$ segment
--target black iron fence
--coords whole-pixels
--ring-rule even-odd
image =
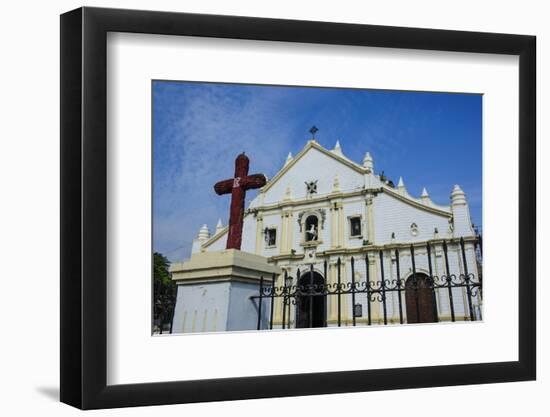
[[[460,320],[481,320],[482,285],[481,276],[478,272],[475,255],[478,251],[479,239],[473,241],[473,259],[467,255],[463,237],[459,241],[450,239],[411,245],[407,248],[399,247],[392,249],[366,250],[358,256],[349,258],[351,273],[350,279],[343,278],[341,257],[337,258],[335,282],[326,282],[328,263],[326,259],[321,263],[324,274],[324,278],[315,269],[314,264],[310,264],[305,271],[298,269],[294,278],[284,271],[282,285],[277,285],[277,278],[274,274],[269,280],[262,278],[260,282],[259,293],[251,298],[257,302],[258,310],[257,330],[273,329],[275,324],[283,329],[291,327],[291,314],[294,310],[294,327],[327,327],[327,302],[335,303],[336,313],[331,325],[343,326],[343,301],[346,296],[351,302],[351,320],[347,317],[346,322],[356,327],[358,317],[366,317],[361,321],[368,325],[389,323],[388,308],[392,309],[391,314],[399,324],[443,321],[438,315],[438,299],[446,298],[445,302],[448,313],[444,320],[457,321],[456,306],[462,304],[460,308]],[[438,276],[433,273],[434,246],[442,253],[444,274]],[[408,257],[407,262],[410,272],[407,279],[401,277],[400,258]],[[452,244],[454,252],[461,258],[453,263],[449,261],[449,248]],[[419,250],[427,257],[422,260],[425,272],[418,272]],[[365,280],[356,281],[357,268],[363,268]],[[392,273],[389,277],[385,268],[389,259],[393,262]],[[278,299],[282,311],[278,311],[279,318],[275,321],[275,308]],[[378,271],[375,277],[371,277],[371,267],[376,262]],[[378,309],[375,324],[373,307]],[[452,272],[451,264],[456,265],[457,273]],[[356,303],[359,296],[362,302]],[[391,306],[387,303],[391,297]]]

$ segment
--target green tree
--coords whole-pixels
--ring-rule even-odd
[[[161,334],[164,327],[171,324],[176,298],[176,286],[171,277],[169,270],[170,262],[165,256],[155,251],[153,258],[153,286],[154,290],[153,303],[154,327],[158,326]]]

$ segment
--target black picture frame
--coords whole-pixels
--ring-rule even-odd
[[[536,38],[532,36],[334,23],[162,12],[93,8],[84,7],[61,15],[61,214],[61,401],[79,408],[89,409],[321,394],[533,380],[536,376],[536,132]],[[107,386],[106,382],[107,366],[106,258],[107,230],[107,180],[106,41],[108,32],[120,32],[276,41],[516,55],[519,59],[519,311],[519,360],[508,362],[265,376]]]

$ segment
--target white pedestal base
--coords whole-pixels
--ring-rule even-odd
[[[260,280],[263,276],[265,288],[270,286],[273,274],[277,275],[281,273],[280,268],[268,263],[265,257],[231,249],[219,252],[194,253],[188,262],[173,264],[171,268],[172,276],[179,286],[172,328],[173,333],[213,332],[222,331],[255,330],[257,326],[258,314],[258,299],[249,298],[259,294]],[[262,305],[262,328],[267,328],[269,317],[270,301],[266,298]]]

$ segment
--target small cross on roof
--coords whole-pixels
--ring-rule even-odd
[[[312,138],[315,139],[315,135],[316,133],[319,129],[314,125],[314,127],[313,125],[309,131],[312,135]]]

